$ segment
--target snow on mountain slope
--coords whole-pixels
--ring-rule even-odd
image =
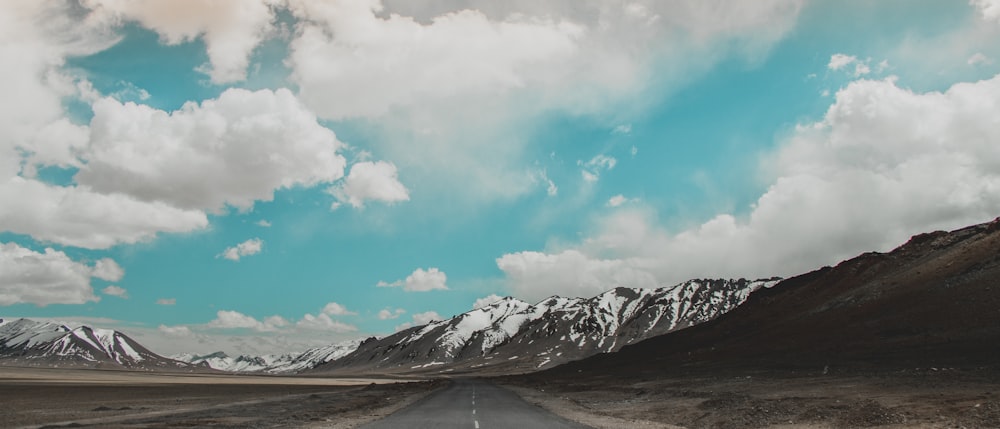
[[[64,324],[20,319],[16,320],[0,320],[0,363],[42,366],[118,367],[132,369],[183,370],[193,368],[189,364],[162,357],[152,352],[122,333],[114,330],[93,328],[89,326],[83,325],[72,328]]]
[[[759,280],[693,280],[670,287],[654,289],[615,288],[590,299],[551,297],[534,305],[509,297],[452,318],[405,330],[382,339],[370,339],[360,344],[355,352],[316,367],[321,371],[384,371],[417,372],[473,371],[488,368],[525,372],[555,365],[599,353],[613,352],[628,344],[711,320],[741,304],[754,290],[775,285],[780,278]]]
[[[294,373],[303,370],[312,368],[318,365],[341,357],[354,351],[360,344],[362,340],[350,340],[339,343],[307,350],[299,354],[290,354],[254,356],[242,355],[233,358],[220,351],[206,355],[197,355],[188,353],[171,356],[171,358],[197,365],[206,365],[213,369],[230,372]]]

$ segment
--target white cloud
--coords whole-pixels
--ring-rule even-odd
[[[216,257],[222,257],[229,260],[235,261],[239,261],[241,257],[254,255],[260,252],[263,246],[263,241],[258,238],[253,238],[245,241],[234,246],[227,248],[220,254]]]
[[[406,291],[410,291],[421,292],[435,290],[447,290],[446,281],[447,277],[445,273],[437,268],[431,267],[426,270],[418,268],[404,280],[400,280],[390,283],[383,281],[379,281],[376,286],[379,287],[402,287]]]
[[[581,174],[585,182],[593,183],[598,181],[602,171],[608,171],[614,168],[617,164],[617,159],[603,154],[599,154],[587,162],[580,160],[577,161],[577,165],[581,167]]]
[[[412,316],[413,322],[418,325],[427,324],[436,321],[440,321],[444,319],[437,312],[431,311],[426,311],[428,312],[417,313]]]
[[[171,306],[176,305],[176,298],[160,298],[155,301],[156,305]]]
[[[135,200],[122,194],[107,194],[97,193],[85,186],[67,187],[52,186],[35,180],[13,177],[4,181],[0,178],[0,200],[12,203],[0,205],[0,230],[31,235],[38,240],[91,249],[104,249],[120,243],[134,243],[151,240],[159,232],[179,233],[192,231],[206,227],[208,223],[206,215],[200,211],[178,209],[159,202],[148,203]]]
[[[145,27],[157,32],[166,44],[175,45],[201,38],[205,43],[211,65],[207,72],[213,83],[220,84],[244,80],[251,52],[273,29],[274,14],[271,5],[280,2],[259,0],[239,1],[167,0],[149,0],[140,2],[125,0],[83,0],[82,4],[99,14],[104,14],[122,20],[136,21]]]
[[[91,278],[108,275],[108,266],[118,266],[109,259],[99,261],[99,267],[91,267],[73,260],[63,252],[47,248],[41,253],[37,252],[14,243],[0,243],[0,305],[11,305],[21,303],[26,303],[44,306],[51,304],[80,304],[99,301],[99,297],[95,295],[90,283]]]
[[[612,134],[624,135],[628,135],[631,134],[632,130],[632,125],[630,124],[620,124],[622,125],[618,125],[612,130]]]
[[[618,194],[611,197],[607,202],[607,206],[612,207],[619,207],[627,203],[639,202],[639,199],[635,198],[628,198],[620,194]]]
[[[92,276],[104,280],[113,282],[121,280],[125,273],[123,269],[112,259],[108,258],[102,258],[96,262],[93,270],[92,271]]]
[[[262,321],[260,321],[253,317],[236,311],[226,310],[221,310],[216,313],[216,318],[208,323],[205,327],[219,329],[250,329],[261,332],[274,332],[285,326],[290,325],[288,321],[277,315],[268,317]]]
[[[492,294],[485,297],[477,299],[472,305],[472,309],[477,309],[485,307],[504,298],[496,294]]]
[[[306,313],[297,322],[293,323],[282,317],[277,315],[270,316],[262,320],[258,320],[253,317],[237,311],[227,310],[218,311],[215,319],[204,325],[205,328],[216,329],[248,329],[256,332],[269,333],[278,333],[286,335],[298,334],[298,330],[317,331],[324,331],[338,333],[356,332],[358,327],[335,320],[326,312],[327,308],[323,311],[316,315]]]
[[[158,328],[159,331],[167,336],[172,337],[179,337],[184,338],[189,337],[193,334],[190,328],[182,325],[178,326],[167,326],[161,324]]]
[[[435,17],[430,24],[422,24],[409,17],[398,15],[378,16],[383,7],[379,1],[365,0],[340,2],[334,5],[324,1],[294,0],[290,2],[292,12],[302,20],[297,37],[291,43],[292,52],[288,60],[304,101],[325,117],[336,119],[363,116],[381,116],[395,107],[421,106],[434,100],[469,93],[486,95],[524,86],[524,70],[539,63],[545,64],[564,59],[575,50],[575,41],[583,30],[570,22],[524,18],[492,23],[481,11],[461,10]]]
[[[653,212],[637,208],[613,212],[596,226],[594,233],[580,243],[543,252],[526,251],[504,255],[496,261],[506,275],[510,289],[516,296],[537,298],[553,293],[585,297],[618,285],[637,286],[666,285],[697,277],[756,277],[794,275],[870,251],[888,251],[914,234],[939,229],[949,229],[993,219],[1000,210],[1000,154],[993,143],[1000,140],[1000,128],[994,125],[1000,113],[1000,75],[988,80],[954,85],[945,92],[917,93],[898,87],[892,79],[855,81],[840,91],[822,121],[800,126],[762,165],[763,172],[773,178],[772,184],[753,206],[752,212],[743,219],[724,213],[696,227],[675,234],[657,226]]]
[[[545,185],[546,189],[546,194],[551,197],[558,195],[558,186],[549,178],[546,169],[542,169],[534,172],[530,175],[532,180]]]
[[[851,64],[855,63],[859,60],[854,56],[838,53],[832,55],[828,64],[828,68],[831,70],[840,70]]]
[[[352,166],[350,172],[341,185],[330,188],[329,192],[340,200],[345,201],[355,208],[363,207],[365,202],[372,200],[390,203],[405,201],[409,201],[409,191],[398,179],[397,167],[392,163],[383,161],[371,162],[367,161],[357,163]]]
[[[658,283],[654,275],[637,266],[636,261],[626,258],[605,259],[589,256],[577,250],[571,249],[552,254],[540,252],[526,251],[503,255],[497,259],[497,265],[507,276],[509,286],[513,295],[523,299],[537,301],[554,294],[579,297],[590,297],[618,286],[631,287],[657,287]]]
[[[387,320],[396,319],[407,312],[403,309],[399,308],[395,309],[386,308],[379,311],[377,315],[379,320]]]
[[[4,13],[0,15],[0,67],[0,91],[4,96],[0,103],[0,182],[16,175],[21,168],[21,149],[31,160],[24,168],[33,171],[35,162],[46,162],[58,165],[73,164],[73,152],[86,138],[86,129],[75,125],[63,118],[62,98],[76,95],[75,78],[62,68],[68,56],[84,56],[98,52],[116,43],[119,39],[107,30],[106,24],[82,15],[71,2],[51,1],[4,3]]]
[[[987,64],[992,64],[994,61],[981,52],[977,52],[970,56],[967,61],[967,64],[971,66],[975,66]]]
[[[128,295],[127,290],[121,287],[114,285],[110,285],[102,289],[102,293],[113,296],[119,297],[124,299],[128,299]]]
[[[828,68],[831,70],[842,70],[853,64],[854,65],[853,74],[855,78],[870,74],[872,70],[870,65],[871,59],[861,60],[854,56],[839,53],[831,56],[830,62],[828,64]],[[881,72],[888,68],[888,61],[884,60],[876,66],[876,71]]]
[[[983,19],[989,21],[994,21],[1000,24],[1000,0],[970,0],[970,4],[976,7],[979,11]]]
[[[274,190],[332,182],[342,177],[346,161],[337,151],[343,146],[331,131],[320,125],[315,117],[287,89],[250,91],[242,89],[228,89],[217,98],[184,105],[181,109],[170,113],[146,106],[105,98],[94,102],[90,144],[82,156],[86,163],[75,177],[78,182],[102,193],[123,193],[145,201],[161,201],[176,207],[219,211],[227,205],[248,210],[255,201],[271,201]]]
[[[272,226],[271,222],[270,222],[267,220],[262,219],[255,223],[258,226],[267,228]]]
[[[316,316],[310,314],[306,314],[296,323],[296,327],[313,330],[329,331],[339,333],[354,332],[358,330],[355,326],[332,319],[328,314],[321,313]]]
[[[525,148],[532,143],[531,131],[538,117],[554,110],[620,125],[643,111],[646,101],[656,102],[726,57],[739,56],[754,62],[791,29],[801,6],[800,0],[779,0],[739,3],[701,0],[646,4],[641,7],[609,7],[602,1],[578,1],[570,7],[562,3],[406,2],[358,0],[333,3],[311,0],[291,0],[288,6],[299,20],[288,60],[301,99],[322,117],[337,120],[358,118],[379,137],[371,140],[375,150],[391,159],[427,192],[461,193],[468,205],[491,200],[517,198],[534,190],[537,183],[524,173]],[[674,64],[667,73],[657,69],[663,64]]]
[[[417,313],[412,316],[412,322],[406,322],[396,326],[395,329],[397,331],[416,326],[426,325],[427,324],[436,321],[440,321],[444,319],[435,311],[426,311],[428,312]]]
[[[334,316],[356,315],[357,313],[349,310],[344,306],[338,303],[334,302],[328,302],[324,307],[321,312],[323,314]]]

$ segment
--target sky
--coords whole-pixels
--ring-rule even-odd
[[[1000,215],[1000,1],[676,0],[672,1],[298,0],[13,0],[0,7],[0,316],[69,321],[123,330],[158,353],[291,353],[344,340],[378,335],[456,315],[505,295],[534,303],[552,295],[590,297],[615,287],[665,287],[693,278],[756,278],[796,275],[870,251],[889,251],[915,234],[988,221]]]

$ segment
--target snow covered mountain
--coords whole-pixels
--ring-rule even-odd
[[[316,371],[364,372],[529,372],[600,353],[613,352],[628,344],[711,320],[741,304],[754,290],[774,286],[780,278],[760,280],[693,280],[670,287],[654,289],[633,289],[620,287],[589,299],[552,297],[533,305],[508,297],[481,308],[448,319],[404,330],[382,339],[366,339],[353,353],[317,366]]]
[[[230,372],[256,372],[279,373],[293,373],[312,368],[318,365],[344,356],[354,351],[361,344],[361,340],[350,340],[339,343],[307,350],[299,354],[266,355],[258,356],[241,355],[234,358],[227,355],[223,352],[217,352],[206,355],[197,355],[188,353],[171,356],[171,358],[197,365],[206,365],[213,369]]]
[[[48,322],[40,322],[27,319],[0,319],[0,363],[10,365],[109,368],[119,368],[139,370],[160,370],[175,371],[196,369],[193,365],[163,357],[152,352],[122,333],[114,330],[93,328],[85,325],[72,328],[63,324]]]

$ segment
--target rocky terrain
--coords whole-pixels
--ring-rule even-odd
[[[135,370],[162,371],[184,371],[197,370],[197,366],[158,355],[150,351],[123,333],[114,330],[93,328],[88,326],[70,327],[62,324],[21,319],[14,320],[0,319],[0,364],[19,366],[35,366],[101,368],[118,368]]]
[[[485,374],[530,372],[600,353],[614,352],[632,343],[711,320],[737,307],[754,291],[775,285],[779,279],[740,280],[692,280],[675,286],[655,289],[633,289],[620,287],[589,299],[552,297],[534,305],[509,297],[452,318],[404,330],[382,339],[366,339],[353,353],[317,366],[316,372],[352,373]]]

